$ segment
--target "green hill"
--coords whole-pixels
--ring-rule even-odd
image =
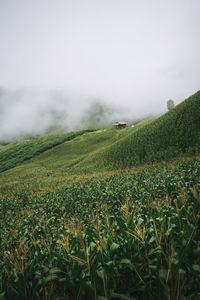
[[[26,147],[32,151],[30,146],[33,145],[33,149],[35,149],[35,144],[39,144],[37,138],[29,142],[21,143],[15,146],[11,146],[6,150],[0,153],[1,158],[1,153],[8,159],[2,162],[1,168],[9,166],[9,163],[17,163],[16,167],[0,173],[0,187],[11,189],[13,185],[18,186],[26,184],[31,184],[35,189],[39,189],[45,186],[55,186],[65,181],[67,176],[71,174],[79,174],[86,169],[84,167],[82,171],[79,167],[80,163],[88,160],[88,157],[93,156],[97,153],[101,152],[112,145],[112,144],[128,135],[142,125],[138,125],[135,127],[130,127],[123,130],[115,130],[114,128],[110,128],[102,130],[98,130],[93,132],[86,132],[82,135],[78,134],[75,138],[63,142],[41,153],[34,152],[35,155],[30,159],[25,160],[25,154],[30,153],[25,151]],[[14,152],[16,146],[21,150],[23,163],[19,164],[21,157],[18,152]],[[46,137],[48,144],[51,140],[50,136]],[[9,156],[11,150],[14,156]],[[68,133],[69,137],[73,136],[72,133]],[[98,170],[90,169],[93,173]]]
[[[0,299],[33,299],[106,300],[125,299],[129,300],[164,299],[168,300],[187,299],[200,299],[200,196],[199,192],[200,172],[200,157],[185,158],[200,153],[200,91],[158,119],[121,130],[110,128],[90,132],[83,131],[50,135],[0,147],[0,236]],[[182,160],[175,159],[182,155]],[[153,163],[166,160],[159,164]],[[174,159],[172,164],[168,159]]]
[[[112,168],[112,169],[124,167],[131,167],[135,165],[140,165],[146,163],[153,163],[183,156],[188,156],[198,154],[200,149],[200,91],[199,91],[171,110],[164,115],[140,128],[128,136],[112,145],[112,146],[99,155],[94,157],[93,162],[97,161],[107,168]]]
[[[80,135],[84,134],[84,133],[89,131],[89,132],[94,130],[82,130],[84,131],[80,131],[67,133],[52,134],[47,136],[24,141],[20,143],[12,144],[4,146],[1,146],[0,151],[0,172],[7,170],[16,166],[19,165],[25,161],[34,157],[41,153],[46,151],[58,145],[63,143],[63,142],[71,140]]]
[[[4,173],[0,178],[4,181],[7,176],[16,180],[20,177],[24,178],[27,173],[33,177],[37,174],[37,178],[53,175],[59,177],[68,174],[83,174],[106,170],[110,170],[136,166],[148,163],[152,163],[175,158],[182,156],[191,156],[199,153],[200,145],[200,92],[198,92],[162,116],[154,120],[121,130],[117,130],[113,128],[89,132],[81,131],[79,132],[54,135],[23,142],[15,145],[8,145],[6,149],[0,151],[0,171],[4,171],[14,167],[19,166],[8,172]]]

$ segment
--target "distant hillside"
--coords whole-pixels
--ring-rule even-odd
[[[199,91],[171,110],[159,118],[149,123],[113,145],[102,153],[93,159],[98,162],[109,168],[128,167],[145,163],[152,163],[170,159],[185,155],[194,155],[199,153],[200,147],[200,91]]]
[[[70,140],[70,137],[74,136],[73,133],[68,133],[69,137],[68,141],[62,142],[60,135],[54,136],[48,136],[41,139],[35,139],[19,144],[15,147],[11,145],[5,149],[3,155],[5,159],[1,161],[0,168],[7,167],[7,171],[0,173],[0,189],[5,189],[12,190],[12,185],[30,184],[35,190],[35,186],[40,186],[40,187],[48,185],[55,187],[66,181],[66,176],[83,173],[84,175],[87,173],[93,173],[101,170],[98,168],[95,170],[94,162],[91,166],[88,163],[88,158],[94,157],[96,153],[102,152],[113,144],[136,130],[144,124],[133,127],[128,127],[122,130],[117,130],[114,128],[109,128],[92,132],[87,132],[81,135],[76,132],[76,137]],[[45,138],[49,148],[45,151],[44,147],[40,148],[41,153],[36,152],[36,147],[41,146],[41,141],[45,142]],[[60,139],[61,144],[55,144],[50,147],[50,143],[52,143],[56,137]],[[32,159],[28,159],[28,155],[32,155]],[[81,162],[85,162],[84,166],[80,166]],[[2,157],[0,151],[0,157]]]
[[[71,140],[78,136],[82,135],[86,132],[90,132],[93,130],[85,130],[81,131],[66,133],[49,135],[44,137],[39,138],[35,138],[20,143],[7,145],[8,146],[2,146],[0,149],[0,172],[4,171],[19,165],[23,163],[23,162],[36,156],[41,153],[58,145],[63,143],[63,142]],[[1,149],[4,148],[6,149]]]
[[[37,177],[44,176],[45,173],[49,174],[57,172],[61,174],[73,174],[90,173],[112,169],[117,169],[177,158],[183,156],[190,156],[199,154],[200,148],[200,92],[198,92],[159,118],[121,130],[113,129],[109,128],[90,133],[83,131],[61,134],[49,135],[42,138],[37,138],[17,144],[2,146],[0,149],[0,172],[1,172],[17,166],[20,166],[3,175],[6,176],[13,176],[17,178],[26,174],[27,171],[35,176],[37,169]]]

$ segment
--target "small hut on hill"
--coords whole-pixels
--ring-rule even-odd
[[[125,121],[118,121],[120,122],[115,122],[114,125],[115,128],[120,129],[126,128],[127,124]]]

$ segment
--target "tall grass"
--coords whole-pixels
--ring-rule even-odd
[[[30,158],[34,159],[0,175],[3,182],[0,186],[0,299],[77,299],[113,300],[117,299],[132,300],[156,299],[171,300],[195,300],[200,299],[200,160],[196,158],[170,163],[165,162],[144,167],[135,171],[124,168],[131,166],[171,159],[181,155],[193,155],[198,153],[200,144],[200,92],[199,92],[157,120],[133,129],[129,128],[119,131],[112,129],[83,135],[84,131],[33,140],[9,147],[0,153],[0,165],[2,171],[18,165]],[[121,171],[116,171],[94,175],[86,173],[108,169],[118,169],[122,167]],[[69,143],[62,142],[78,137]],[[43,152],[52,147],[52,150]]]
[[[182,103],[177,106],[164,115],[144,126],[118,142],[114,144],[108,149],[107,149],[101,154],[95,157],[94,160],[108,168],[129,167],[146,163],[153,163],[178,157],[188,155],[188,156],[198,154],[200,150],[200,92],[198,92],[190,97]]]
[[[93,130],[84,130],[80,131],[60,134],[49,135],[44,137],[38,138],[33,138],[33,139],[16,144],[14,144],[7,149],[0,152],[0,172],[2,172],[9,169],[14,167],[33,157],[66,141],[72,140],[72,139],[85,133],[86,132],[91,131]]]
[[[31,195],[23,190],[14,191],[4,191],[0,199],[0,294],[2,299],[136,299],[197,299],[200,295],[200,245],[199,241],[200,227],[200,160],[193,159],[180,163],[174,167],[165,163],[159,166],[142,169],[138,172],[125,171],[120,174],[113,174],[107,177],[101,176],[82,179],[69,185],[53,191],[35,195]]]

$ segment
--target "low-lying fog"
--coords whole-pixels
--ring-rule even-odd
[[[2,88],[0,90],[0,142],[6,142],[33,135],[44,134],[54,130],[64,130],[69,131],[82,129],[103,127],[111,125],[115,121],[125,120],[132,124],[145,116],[145,112],[148,112],[148,117],[150,113],[144,109],[142,113],[138,114],[122,103],[114,104],[99,98],[94,98],[84,97],[81,95],[70,95],[61,91],[56,90],[52,91],[30,90],[31,89],[10,91]]]
[[[177,104],[200,89],[200,20],[199,16],[200,6],[200,0],[143,0],[17,0],[0,0],[0,141],[14,139],[31,134],[44,133],[57,127],[72,130],[96,126],[105,126],[117,120],[133,121],[147,115],[156,115],[161,114],[167,110],[166,103],[170,98]]]

